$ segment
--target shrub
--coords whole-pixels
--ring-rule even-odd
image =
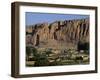
[[[77,46],[78,50],[78,51],[83,50],[89,50],[89,43],[87,42],[78,42],[78,48]]]
[[[35,56],[36,61],[34,66],[45,66],[49,65],[49,62],[46,54],[37,54],[37,56]]]

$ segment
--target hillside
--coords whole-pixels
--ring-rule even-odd
[[[80,42],[84,42],[82,43],[89,42],[89,19],[79,19],[77,20],[72,20],[56,21],[52,23],[45,23],[37,24],[29,26],[26,26],[26,45],[29,46],[29,45],[34,47],[36,46],[42,48],[40,47],[45,48],[51,47],[54,48],[76,48],[79,41]]]

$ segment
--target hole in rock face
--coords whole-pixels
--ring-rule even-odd
[[[83,31],[82,35],[84,35],[86,28],[86,24],[83,24]]]
[[[38,34],[36,38],[36,42],[35,46],[38,46],[39,44],[39,36]]]
[[[54,34],[54,39],[57,40],[57,36],[55,31]]]

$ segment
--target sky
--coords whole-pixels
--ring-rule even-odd
[[[44,23],[45,22],[50,23],[61,20],[64,21],[62,20],[67,20],[80,19],[89,18],[89,15],[83,15],[69,14],[61,14],[47,13],[38,13],[30,12],[26,12],[25,15],[26,25],[32,25],[40,23]]]

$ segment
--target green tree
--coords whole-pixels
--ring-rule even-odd
[[[41,54],[37,53],[39,54],[35,55],[35,59],[36,61],[34,66],[48,66],[49,64],[48,58],[46,54],[45,53]]]
[[[26,60],[30,59],[29,58],[29,54],[30,56],[31,51],[30,47],[26,47]]]
[[[51,53],[52,55],[52,51],[48,50],[45,52],[48,57],[50,56]]]
[[[37,50],[34,46],[31,50],[33,54],[33,56],[37,56],[38,51]]]

